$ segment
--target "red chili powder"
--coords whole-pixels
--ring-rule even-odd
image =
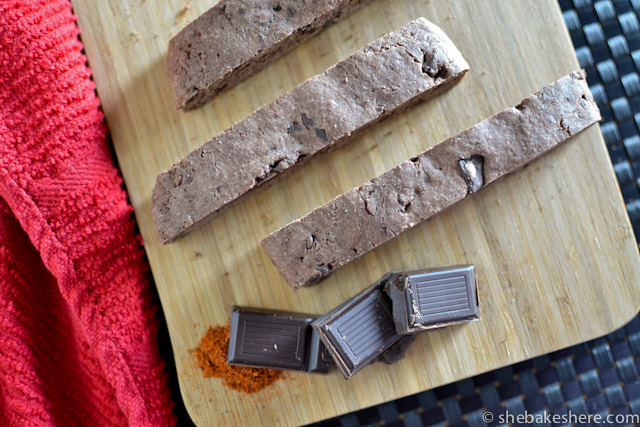
[[[283,376],[283,372],[275,370],[233,366],[227,364],[227,355],[230,331],[229,327],[217,326],[208,329],[208,330],[201,340],[198,348],[192,350],[192,353],[195,357],[199,366],[203,371],[204,377],[216,377],[224,379],[224,385],[228,387],[246,394],[257,392],[270,385]]]

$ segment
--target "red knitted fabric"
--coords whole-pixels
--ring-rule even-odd
[[[68,0],[14,1],[0,1],[0,425],[159,425],[174,424],[166,374],[157,350],[155,312],[151,299],[148,269],[120,177],[111,157],[98,101],[78,36],[79,32]]]

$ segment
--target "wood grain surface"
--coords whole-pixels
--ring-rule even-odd
[[[556,0],[469,0],[465,1],[377,0],[198,110],[186,113],[174,109],[173,89],[164,67],[169,38],[214,4],[216,0],[154,0],[111,1],[72,0],[120,165],[142,234],[171,335],[183,397],[193,420],[200,425],[299,425],[393,399],[587,340],[621,327],[640,308],[640,267],[638,251],[599,129],[594,126],[540,160],[340,270],[318,286],[293,292],[281,278],[258,243],[264,236],[322,204],[488,116],[518,101],[578,67]],[[469,61],[472,70],[462,82],[444,95],[384,122],[344,148],[327,155],[270,188],[248,198],[175,244],[160,246],[154,232],[150,210],[151,193],[156,176],[194,148],[269,101],[384,34],[422,15],[443,28]],[[421,334],[409,350],[407,359],[393,366],[372,365],[347,382],[335,369],[328,376],[293,373],[267,390],[245,397],[224,387],[220,379],[204,379],[190,353],[209,326],[227,323],[232,304],[323,313],[371,284],[387,271],[455,263],[475,263],[480,287],[481,321]]]

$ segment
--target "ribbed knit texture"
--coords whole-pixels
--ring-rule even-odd
[[[174,423],[166,373],[157,350],[155,309],[151,301],[149,272],[131,211],[109,148],[103,118],[78,37],[79,32],[68,0],[42,1],[0,1],[0,425],[165,425]]]

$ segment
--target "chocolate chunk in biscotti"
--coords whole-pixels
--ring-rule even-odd
[[[221,0],[217,4],[191,23],[170,40],[167,61],[168,70],[174,85],[177,107],[187,110],[199,107],[222,91],[233,86],[319,32],[326,26],[346,16],[370,0],[315,0],[311,1],[287,0]]]
[[[338,268],[363,255],[401,233],[428,219],[498,179],[537,158],[600,119],[600,113],[586,83],[584,72],[579,71],[564,77],[524,100],[517,106],[511,107],[440,143],[414,158],[338,197],[263,239],[262,245],[285,280],[294,288],[317,283]]]
[[[432,97],[459,81],[468,70],[468,65],[449,38],[437,27],[421,17],[370,44],[326,71],[304,82],[234,125],[188,155],[158,177],[153,193],[152,208],[157,235],[162,243],[170,242],[184,235],[252,191],[269,183],[309,161],[313,156],[351,140],[361,131],[395,112],[400,111],[420,100]]]

